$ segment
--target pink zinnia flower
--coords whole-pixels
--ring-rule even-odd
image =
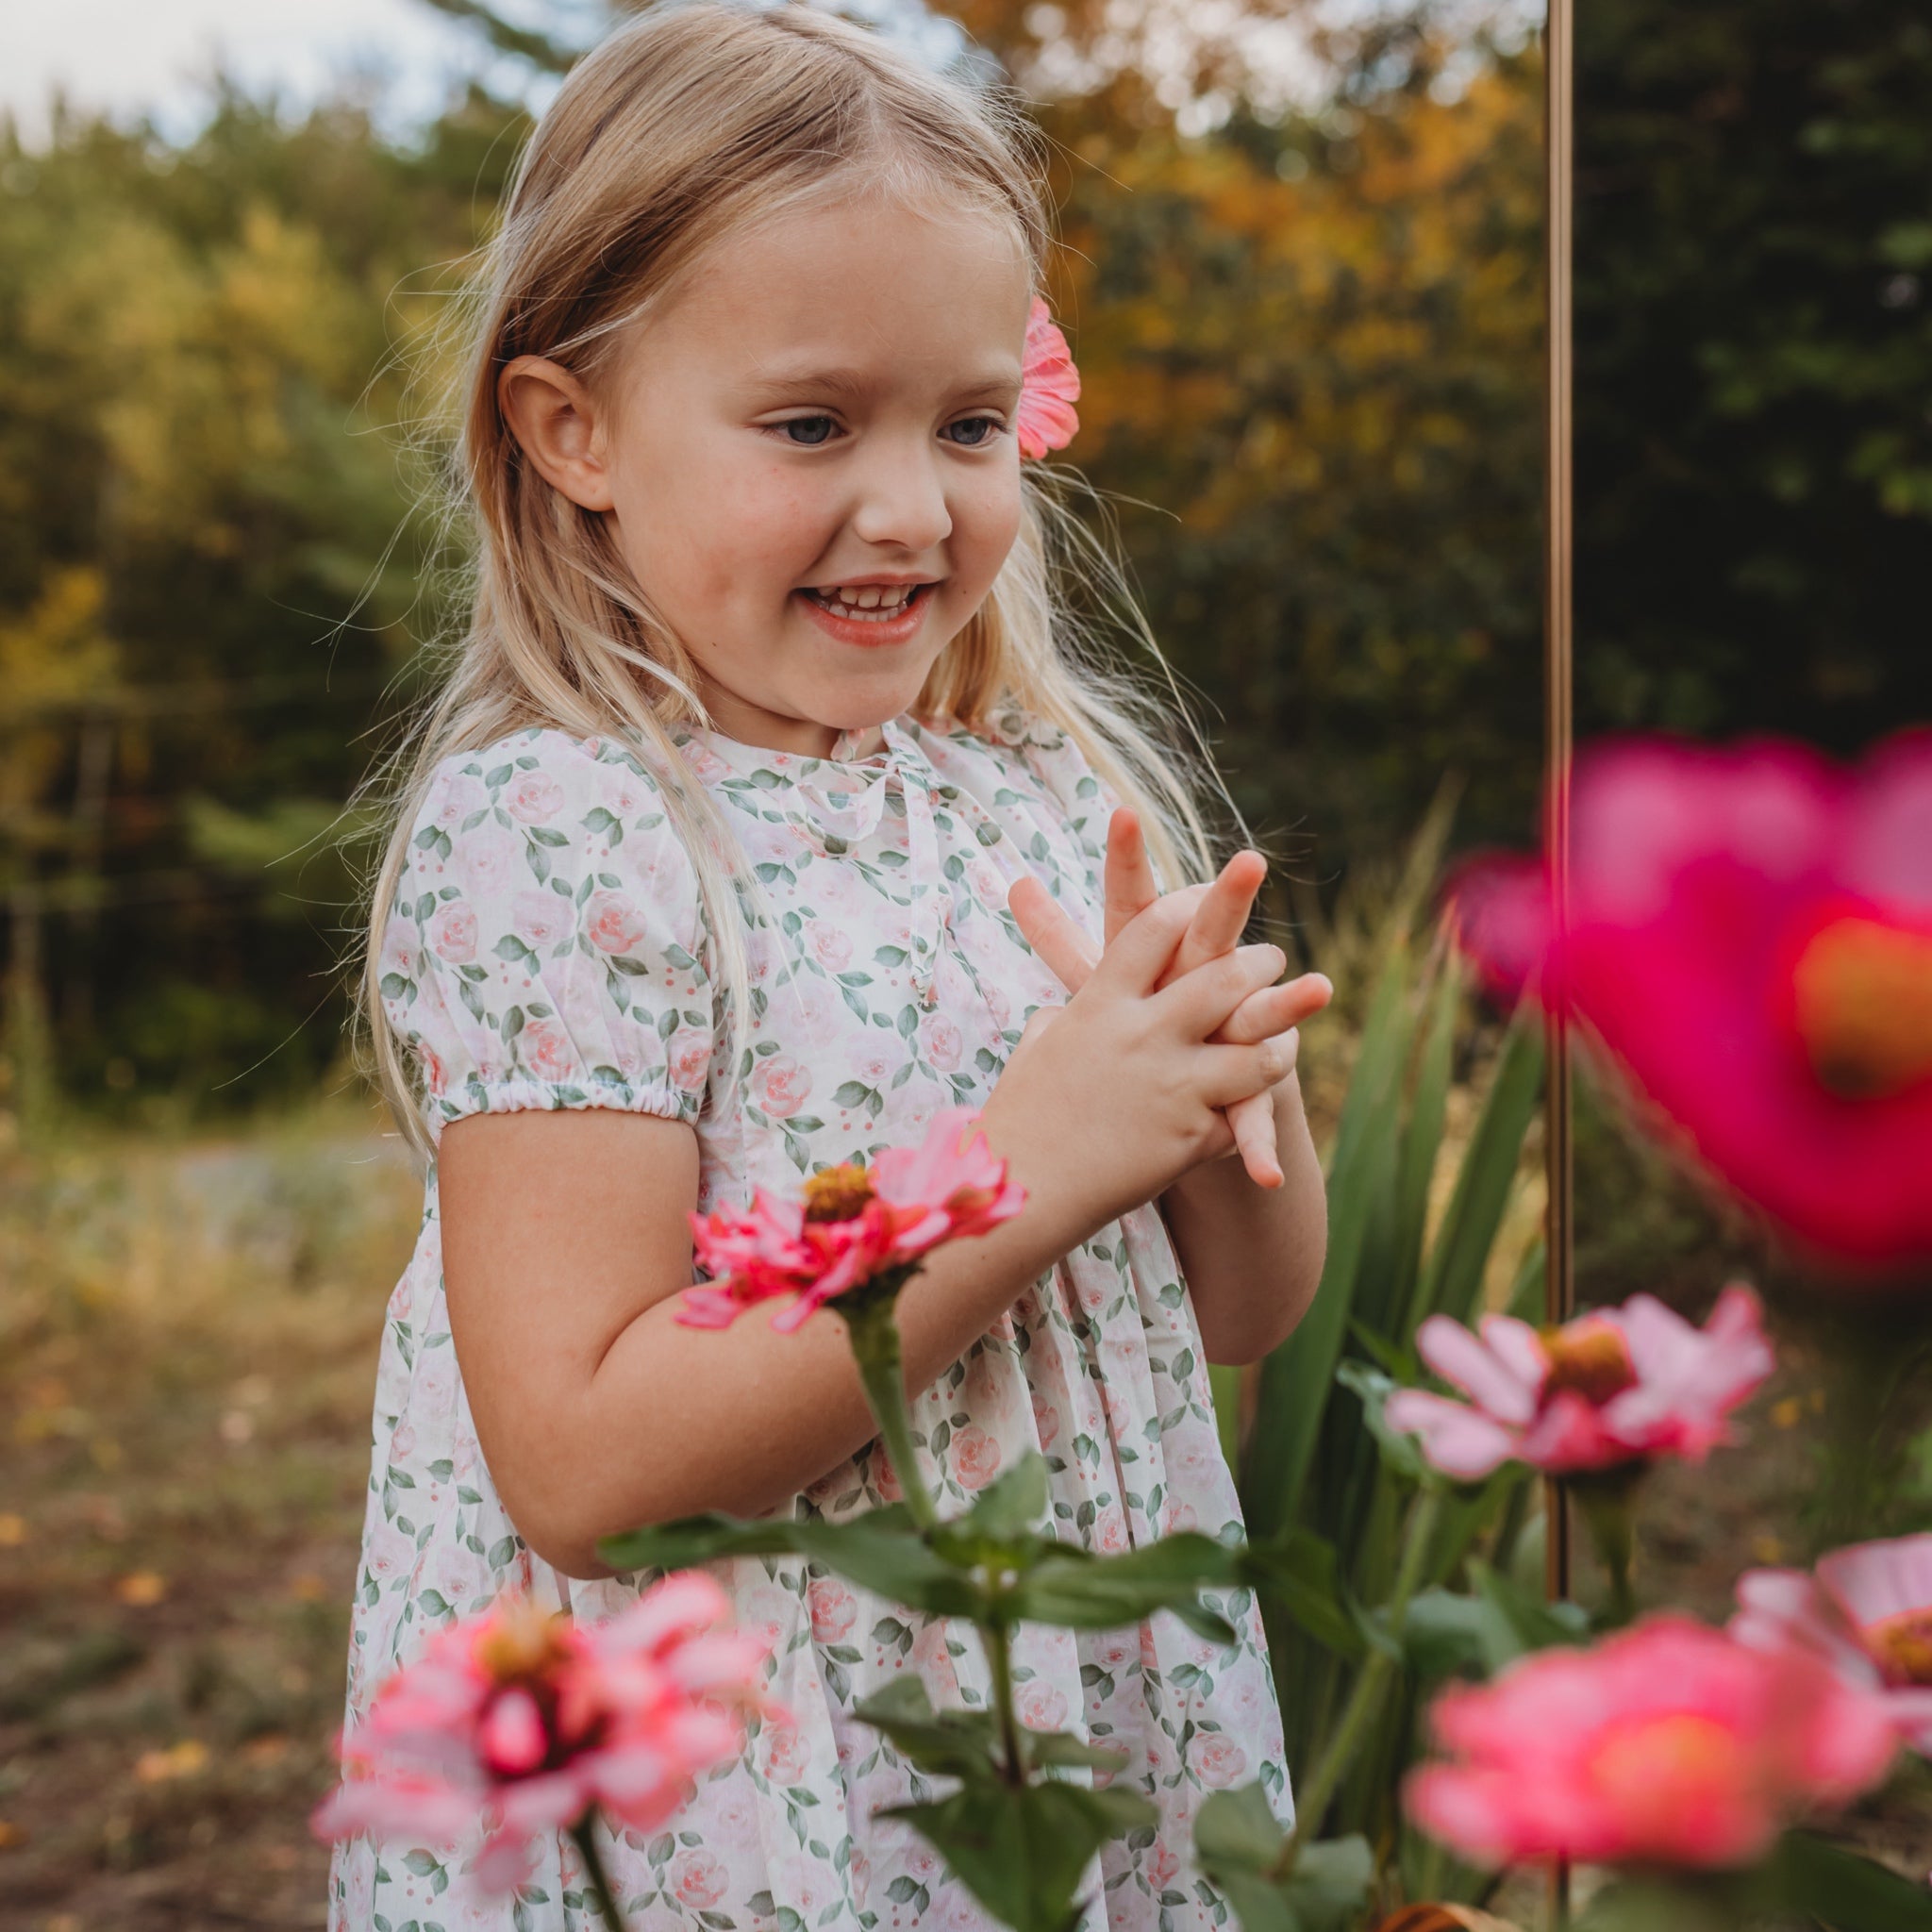
[[[529,1840],[540,1832],[578,1828],[594,1809],[633,1829],[652,1830],[681,1807],[690,1779],[741,1751],[743,1709],[758,1705],[764,1651],[724,1627],[728,1603],[716,1582],[696,1572],[663,1578],[622,1615],[597,1626],[579,1625],[519,1599],[502,1599],[485,1614],[437,1632],[419,1659],[396,1673],[379,1689],[364,1719],[339,1747],[349,1776],[315,1813],[314,1829],[323,1838],[414,1835],[448,1845],[483,1832],[477,1875],[488,1890],[512,1889],[527,1874]]]
[[[1728,1626],[1733,1637],[1762,1649],[1796,1646],[1821,1655],[1850,1684],[1881,1696],[1903,1739],[1921,1754],[1932,1757],[1932,1533],[1843,1547],[1821,1558],[1811,1574],[1775,1568],[1747,1572],[1737,1583],[1739,1609]]]
[[[1425,1765],[1410,1774],[1404,1791],[1408,1811],[1419,1825],[1476,1863],[1493,1865],[1547,1857],[1720,1869],[1747,1865],[1765,1854],[1787,1824],[1851,1800],[1882,1779],[1895,1753],[1896,1739],[1881,1703],[1843,1683],[1822,1660],[1797,1650],[1757,1651],[1680,1615],[1663,1613],[1588,1651],[1551,1649],[1524,1657],[1488,1685],[1445,1690],[1430,1711],[1436,1743],[1458,1761]]]
[[[1733,1283],[1721,1296],[1705,1328],[1698,1330],[1651,1295],[1640,1294],[1619,1308],[1591,1311],[1559,1327],[1540,1331],[1510,1316],[1486,1315],[1479,1337],[1444,1315],[1431,1316],[1417,1333],[1424,1362],[1471,1398],[1467,1404],[1420,1390],[1402,1390],[1390,1398],[1386,1413],[1391,1427],[1420,1436],[1427,1460],[1457,1480],[1476,1481],[1511,1458],[1556,1474],[1573,1474],[1670,1454],[1699,1461],[1727,1437],[1727,1419],[1772,1374],[1775,1360],[1761,1325],[1761,1307],[1751,1289]]]
[[[1024,344],[1022,387],[1014,426],[1022,457],[1038,458],[1071,442],[1079,425],[1073,405],[1081,393],[1080,379],[1064,336],[1051,319],[1046,303],[1036,296],[1031,306]]]
[[[1580,759],[1574,787],[1570,928],[1559,946],[1542,870],[1532,862],[1486,862],[1469,869],[1453,894],[1462,940],[1494,983],[1510,991],[1527,981],[1560,995],[1724,1181],[1817,1249],[1859,1264],[1897,1264],[1932,1258],[1932,732],[1896,737],[1853,770],[1794,744],[1764,742],[1721,751],[1653,740],[1604,745]]]
[[[958,1107],[940,1113],[919,1148],[888,1148],[871,1167],[847,1162],[808,1176],[798,1201],[781,1201],[758,1188],[749,1214],[691,1216],[696,1260],[714,1279],[685,1293],[677,1319],[688,1326],[723,1328],[754,1304],[788,1294],[796,1298],[772,1324],[782,1332],[793,1332],[818,1308],[891,1270],[908,1270],[941,1241],[981,1235],[1020,1210],[1025,1191],[1007,1178],[1005,1162],[991,1151],[973,1109]]]

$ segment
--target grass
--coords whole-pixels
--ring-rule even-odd
[[[407,1258],[420,1210],[420,1183],[368,1109],[337,1106],[233,1140],[80,1139],[36,1156],[0,1156],[0,1409],[11,1478],[0,1508],[0,1923],[55,1932],[222,1926],[298,1927],[322,1924],[326,1854],[307,1836],[308,1810],[332,1781],[330,1745],[341,1716],[346,1617],[361,1523],[376,1349],[386,1295]]]

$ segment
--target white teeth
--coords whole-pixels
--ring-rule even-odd
[[[881,621],[901,613],[920,587],[915,585],[887,586],[828,586],[811,592],[822,604],[846,616],[868,621]]]

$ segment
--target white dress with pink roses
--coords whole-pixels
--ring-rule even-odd
[[[983,1102],[1033,1009],[1065,996],[1006,911],[1008,883],[1031,871],[1097,940],[1108,799],[1071,740],[1024,714],[1007,713],[984,736],[891,721],[881,753],[855,761],[853,734],[824,760],[688,736],[682,753],[726,811],[769,901],[771,920],[749,930],[755,1034],[727,1048],[694,874],[644,767],[618,743],[534,728],[440,766],[415,832],[381,961],[387,1015],[424,1070],[430,1133],[475,1111],[598,1107],[683,1119],[699,1136],[701,1210],[794,1187],[803,1172],[918,1140],[941,1108]],[[670,1830],[610,1840],[605,1855],[630,1927],[741,1932],[921,1926],[976,1932],[991,1923],[907,1828],[874,1815],[928,1789],[850,1709],[897,1672],[918,1671],[937,1706],[983,1703],[986,1669],[971,1628],[925,1622],[797,1559],[718,1565],[742,1624],[773,1646],[771,1690],[791,1722],[766,1724],[743,1761],[707,1779]],[[1103,1551],[1124,1550],[1177,1526],[1239,1537],[1239,1505],[1219,1444],[1196,1324],[1159,1211],[1148,1204],[1100,1231],[1025,1291],[995,1328],[911,1403],[928,1476],[954,1508],[1029,1449],[1046,1456],[1058,1534]],[[1290,1820],[1279,1719],[1255,1605],[1241,1592],[1216,1600],[1241,1634],[1233,1647],[1202,1642],[1167,1615],[1116,1633],[1024,1630],[1015,1669],[1024,1721],[1119,1747],[1165,1823],[1102,1854],[1085,1925],[1162,1932],[1232,1923],[1191,1871],[1191,1819],[1206,1792],[1259,1776]],[[419,1241],[390,1305],[379,1364],[372,1480],[350,1642],[349,1719],[433,1630],[514,1589],[591,1620],[618,1612],[649,1578],[572,1581],[530,1553],[498,1499],[478,1447],[448,1331],[432,1165]],[[465,1870],[473,1849],[356,1840],[337,1851],[328,1924],[351,1932],[589,1928],[574,1847],[548,1840],[522,1894],[491,1900]],[[876,1445],[795,1498],[792,1512],[839,1519],[897,1493]]]

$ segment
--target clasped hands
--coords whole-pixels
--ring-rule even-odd
[[[1237,948],[1267,867],[1260,854],[1248,848],[1231,858],[1213,883],[1179,888],[1179,895],[1196,900],[1192,916],[1155,990]],[[1292,1077],[1296,1064],[1299,1024],[1328,1005],[1334,989],[1324,975],[1312,973],[1253,991],[1210,1038],[1216,1042],[1252,1046],[1273,1039],[1284,1041],[1283,1069],[1274,1085]],[[1099,959],[1091,941],[1038,879],[1028,874],[1010,888],[1008,906],[1029,945],[1072,994],[1089,978]],[[1120,808],[1110,818],[1104,885],[1106,947],[1158,896],[1139,822],[1131,808]],[[1250,1177],[1262,1188],[1279,1188],[1284,1177],[1277,1155],[1275,1113],[1272,1088],[1234,1103],[1224,1110],[1237,1150]]]

